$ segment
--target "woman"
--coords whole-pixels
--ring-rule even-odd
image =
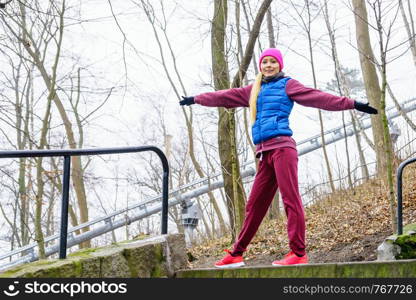
[[[323,92],[319,90],[306,87],[294,79],[284,76],[282,70],[284,66],[281,52],[274,48],[269,48],[262,53],[259,60],[259,72],[253,85],[201,94],[194,97],[184,97],[179,105],[190,105],[196,103],[204,106],[233,108],[238,107],[250,107],[253,141],[256,146],[256,155],[260,160],[258,169],[246,207],[246,213],[243,225],[232,251],[226,250],[228,254],[222,259],[215,263],[215,267],[224,268],[244,266],[243,253],[257,231],[269,207],[278,188],[281,195],[287,217],[287,229],[290,251],[283,259],[274,261],[273,266],[304,264],[309,263],[305,248],[305,222],[303,206],[299,192],[297,168],[298,158],[295,142],[292,138],[292,131],[289,125],[289,116],[295,102],[302,105],[333,111],[353,109],[372,114],[377,114],[377,110],[367,104],[361,103],[345,97],[340,97]]]

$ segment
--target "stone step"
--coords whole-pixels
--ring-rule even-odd
[[[407,278],[411,277],[416,278],[416,259],[408,259],[410,260],[387,261],[356,262],[311,264],[303,265],[274,267],[272,266],[255,266],[227,269],[183,269],[176,272],[176,278]]]

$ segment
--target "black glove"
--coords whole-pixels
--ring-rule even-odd
[[[363,103],[356,101],[354,101],[354,107],[356,110],[370,114],[378,114],[378,113],[377,109],[374,108],[369,105],[369,103]]]
[[[10,0],[4,3],[0,3],[0,9],[5,9],[7,4],[8,4],[13,0]]]
[[[181,105],[185,105],[189,106],[190,105],[195,104],[194,98],[193,96],[189,97],[182,96],[183,100],[178,103]]]

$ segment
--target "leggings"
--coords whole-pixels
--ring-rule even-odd
[[[299,256],[305,255],[305,221],[303,205],[301,199],[298,186],[298,172],[297,168],[298,160],[297,150],[289,147],[271,149],[270,151],[263,152],[263,156],[259,163],[259,166],[245,210],[245,219],[240,233],[234,245],[234,249],[231,255],[242,255],[256,233],[271,203],[278,188],[279,188],[287,218],[287,230],[290,249]]]

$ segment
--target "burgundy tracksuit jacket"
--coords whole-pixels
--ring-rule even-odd
[[[257,231],[269,207],[278,188],[280,192],[287,218],[287,229],[290,249],[299,256],[305,255],[305,220],[303,207],[298,186],[298,172],[297,168],[298,158],[295,141],[289,136],[278,136],[256,145],[256,156],[260,158],[259,166],[246,207],[246,211],[244,223],[233,250],[232,255],[242,255]],[[354,108],[354,100],[329,94],[313,88],[306,87],[294,79],[289,79],[286,85],[286,93],[291,100],[304,106],[313,107],[333,111],[340,111]],[[240,107],[249,107],[249,101],[252,85],[244,87],[206,93],[195,96],[195,102],[203,106],[233,108]]]

